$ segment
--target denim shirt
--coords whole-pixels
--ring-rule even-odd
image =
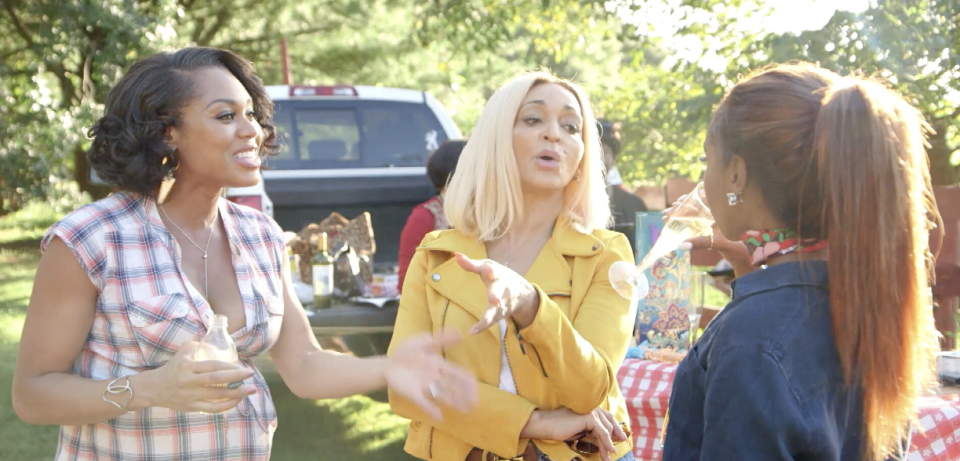
[[[829,301],[826,263],[821,261],[782,263],[744,276],[734,281],[732,301],[713,321],[700,340],[678,367],[669,403],[669,417],[663,456],[663,461],[711,460],[764,461],[787,460],[859,460],[863,458],[862,393],[858,386],[845,386],[838,353],[835,345]]]

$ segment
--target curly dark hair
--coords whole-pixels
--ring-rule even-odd
[[[438,191],[444,189],[455,171],[460,156],[466,144],[467,140],[448,140],[430,155],[426,165],[427,175],[431,182]]]
[[[167,128],[180,125],[180,111],[198,94],[193,76],[195,71],[217,67],[224,68],[237,78],[251,97],[256,120],[262,128],[264,137],[259,153],[261,158],[279,154],[280,145],[273,122],[273,105],[260,78],[256,75],[253,64],[244,58],[229,51],[205,47],[189,47],[173,52],[158,53],[136,62],[108,93],[105,104],[105,114],[87,131],[93,142],[87,153],[88,160],[101,179],[122,189],[147,195],[154,194],[166,174],[177,166],[177,160],[163,162],[173,151],[164,141]]]

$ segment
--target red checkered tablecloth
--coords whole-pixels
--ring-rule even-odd
[[[949,395],[926,397],[920,403],[919,423],[921,430],[915,431],[912,437],[912,449],[906,461],[960,461],[960,395]]]
[[[677,365],[645,360],[626,359],[618,372],[618,381],[629,411],[634,440],[634,455],[638,461],[653,461],[661,459],[660,434]],[[921,400],[919,422],[922,430],[913,432],[911,449],[906,461],[960,461],[960,395],[928,396]]]

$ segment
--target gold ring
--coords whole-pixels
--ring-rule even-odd
[[[708,249],[706,250],[708,251],[712,251],[714,248],[714,235],[712,234],[711,233],[709,237],[710,239],[710,244]]]

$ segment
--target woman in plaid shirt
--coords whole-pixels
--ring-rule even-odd
[[[300,398],[321,399],[367,393],[388,386],[439,417],[441,404],[467,411],[476,399],[476,380],[468,373],[444,361],[435,350],[457,338],[422,336],[409,341],[391,357],[357,358],[321,350],[293,290],[280,227],[260,212],[223,200],[222,188],[256,185],[262,158],[279,152],[270,101],[250,62],[225,50],[191,48],[153,55],[135,64],[108,94],[104,116],[89,130],[94,142],[87,156],[100,177],[116,185],[121,191],[73,212],[48,230],[26,318],[13,386],[13,406],[26,423],[61,425],[57,460],[91,460],[268,459],[277,419],[266,382],[251,360],[268,350],[285,384]],[[239,354],[239,363],[193,360],[193,354],[214,313],[225,315]],[[241,382],[240,386],[214,387],[209,385]]]

